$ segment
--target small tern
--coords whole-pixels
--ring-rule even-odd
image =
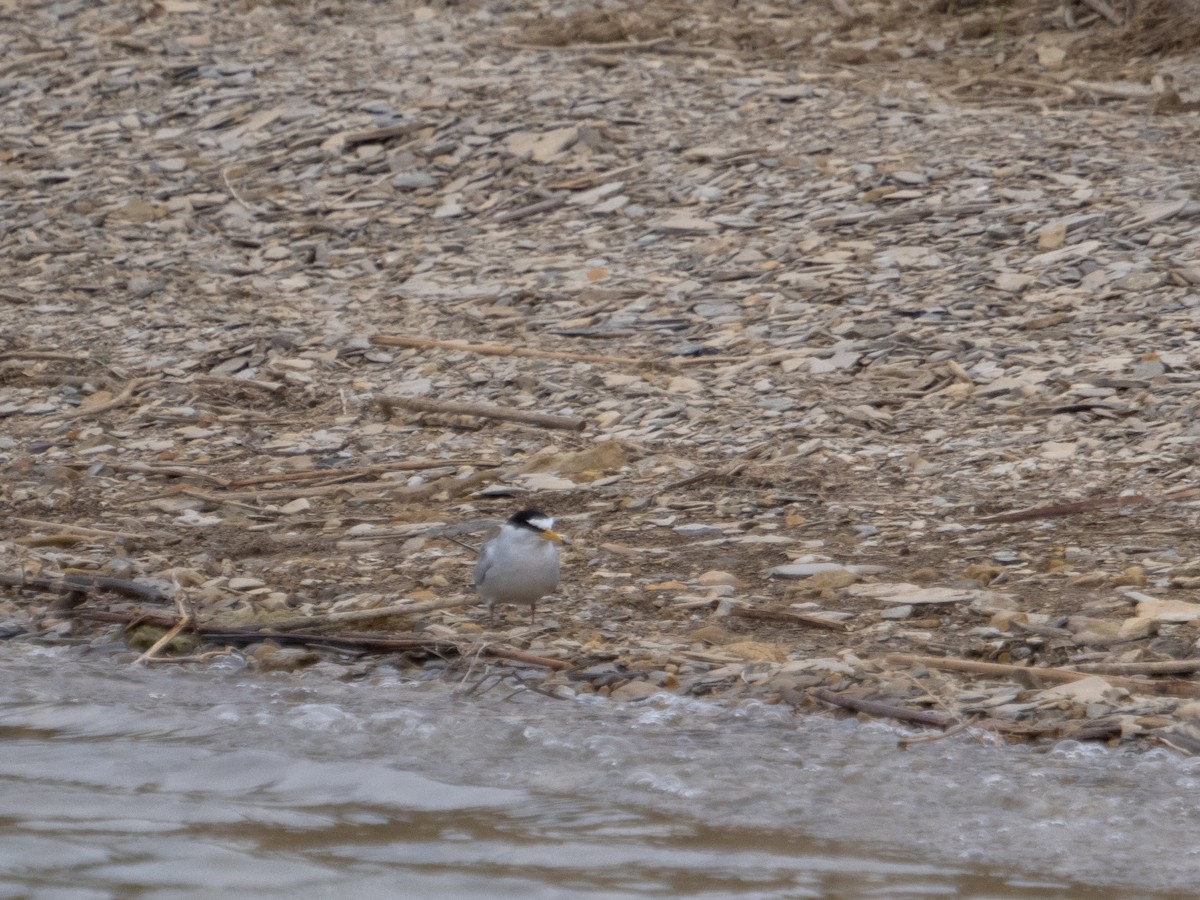
[[[538,599],[556,590],[559,582],[559,545],[564,538],[553,530],[554,519],[537,510],[525,509],[514,514],[502,527],[498,535],[482,546],[474,572],[474,584],[482,599],[488,604],[490,619],[494,619],[495,603],[529,604],[532,624]]]

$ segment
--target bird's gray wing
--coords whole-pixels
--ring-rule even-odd
[[[482,585],[486,577],[488,571],[494,563],[496,553],[496,549],[493,542],[489,542],[481,548],[474,572],[474,585],[478,590]]]

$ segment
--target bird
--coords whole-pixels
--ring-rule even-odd
[[[482,546],[474,572],[474,583],[476,590],[489,607],[489,621],[494,621],[495,603],[529,604],[532,624],[537,601],[557,588],[559,581],[559,544],[563,543],[563,536],[553,530],[554,518],[534,509],[523,509],[511,516],[502,527],[498,535]]]

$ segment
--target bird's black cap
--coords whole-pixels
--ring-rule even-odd
[[[509,524],[530,529],[540,533],[553,524],[553,518],[536,509],[523,509],[509,518]]]

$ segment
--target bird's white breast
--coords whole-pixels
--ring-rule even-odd
[[[541,597],[554,591],[559,582],[559,552],[556,545],[531,531],[506,524],[497,538],[485,546],[477,567],[476,584],[481,595],[488,603],[534,603]]]

